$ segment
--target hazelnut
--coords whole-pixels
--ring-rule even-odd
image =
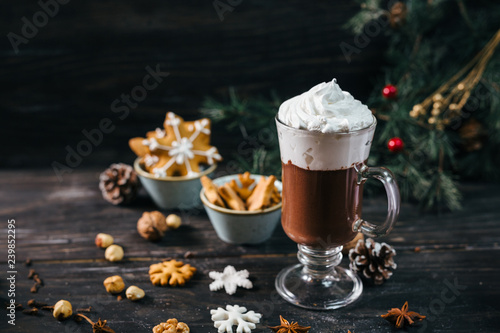
[[[111,235],[103,233],[98,233],[95,239],[95,245],[101,248],[106,248],[113,244],[114,240],[114,239]]]
[[[71,303],[65,300],[60,300],[54,305],[53,314],[54,318],[55,318],[60,321],[61,321],[71,316],[73,312],[72,311],[72,307]]]
[[[141,299],[145,297],[145,293],[144,290],[136,286],[131,286],[127,288],[126,292],[126,296],[129,300],[136,301]]]
[[[177,215],[173,214],[167,215],[166,222],[169,229],[175,229],[179,228],[182,222],[181,218]]]
[[[122,247],[118,245],[114,244],[108,247],[105,252],[105,258],[109,261],[113,262],[122,260],[124,255],[124,252]]]
[[[140,235],[144,238],[151,241],[157,241],[161,239],[164,235],[168,228],[166,222],[166,218],[161,212],[157,211],[151,212],[144,212],[142,216],[138,221],[137,225],[137,229]]]
[[[106,289],[107,292],[113,294],[117,294],[121,292],[122,292],[125,287],[125,285],[123,279],[119,276],[117,275],[106,278],[103,283],[103,284]]]

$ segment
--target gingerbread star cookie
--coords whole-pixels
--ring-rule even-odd
[[[250,195],[252,194],[253,188],[251,188],[255,181],[254,179],[250,178],[250,173],[248,172],[243,173],[245,174],[239,174],[238,177],[240,181],[242,187],[238,186],[238,185],[234,179],[230,182],[229,186],[244,200],[247,200]]]
[[[164,129],[158,128],[154,131],[147,132],[146,138],[134,138],[129,141],[129,147],[141,158],[141,163],[146,170],[158,178],[169,176],[192,176],[200,173],[200,164],[205,164],[212,165],[217,161],[223,160],[218,152],[217,148],[210,145],[211,124],[209,119],[205,118],[189,122],[185,122],[183,119],[172,112],[168,112],[164,124]]]

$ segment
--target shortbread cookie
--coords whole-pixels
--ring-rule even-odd
[[[205,164],[212,165],[217,161],[223,160],[216,147],[210,146],[210,120],[205,118],[190,122],[185,122],[183,119],[172,112],[168,112],[164,124],[164,130],[159,128],[154,131],[147,132],[146,138],[134,138],[129,141],[129,146],[138,156],[142,157],[141,162],[146,171],[152,173],[155,177],[176,176],[193,176],[200,172],[199,164]]]
[[[250,172],[247,171],[247,172],[238,175],[238,177],[243,188],[249,188],[255,181],[251,176]]]
[[[276,180],[276,176],[271,176],[267,177],[262,177],[257,184],[251,195],[247,200],[247,210],[252,211],[259,210],[270,206],[272,194],[275,188],[274,184]]]
[[[227,203],[228,207],[234,210],[244,211],[245,210],[245,205],[241,198],[238,195],[231,187],[228,183],[227,183],[218,188],[219,192],[219,193],[226,203]]]
[[[282,201],[281,195],[275,185],[272,193],[271,196],[271,203],[272,205],[277,204]]]
[[[210,203],[223,207],[227,207],[226,206],[224,202],[219,194],[217,187],[212,181],[211,179],[206,176],[202,176],[200,179],[202,185],[204,190],[204,194]]]
[[[232,179],[228,184],[238,195],[242,200],[246,201],[251,194],[253,190],[253,189],[238,186],[236,180]]]
[[[251,178],[251,174],[248,171],[243,174],[239,174],[238,177],[240,181],[241,185],[242,186],[238,186],[237,181],[233,179],[229,184],[232,189],[238,194],[243,201],[246,201],[251,194],[253,190],[252,186],[255,182],[255,180]]]
[[[173,286],[183,286],[186,282],[190,280],[196,271],[196,268],[188,264],[184,264],[183,262],[174,260],[174,259],[160,263],[151,265],[149,271],[150,279],[153,285],[159,285],[164,286],[168,285]]]

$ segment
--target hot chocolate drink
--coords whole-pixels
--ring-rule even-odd
[[[321,83],[302,94],[284,102],[280,107],[276,120],[282,165],[282,226],[287,235],[298,244],[298,259],[300,263],[283,269],[276,277],[276,289],[281,296],[292,304],[311,309],[335,309],[351,303],[362,294],[362,280],[354,273],[339,266],[342,259],[342,246],[354,238],[359,230],[369,237],[385,235],[392,229],[399,212],[399,191],[393,174],[385,168],[370,167],[366,165],[376,125],[375,118],[367,107],[339,87],[335,80],[328,83]],[[376,224],[363,220],[361,214],[363,183],[368,178],[374,178],[382,182],[387,192],[388,204],[388,213],[384,222]]]
[[[282,226],[287,235],[296,243],[317,248],[325,248],[343,245],[357,236],[352,226],[361,216],[362,193],[363,189],[362,184],[357,184],[358,174],[354,166],[363,164],[368,157],[375,126],[374,118],[368,108],[355,99],[348,93],[341,90],[335,81],[321,84],[303,94],[284,102],[280,108],[277,122],[283,170],[283,195]]]
[[[323,171],[307,170],[296,166],[291,163],[283,164],[283,202],[282,225],[285,232],[296,243],[314,247],[320,247],[324,248],[343,245],[353,239],[357,233],[353,231],[353,223],[361,217],[362,195],[362,184],[357,186],[357,171],[353,168],[331,171]]]

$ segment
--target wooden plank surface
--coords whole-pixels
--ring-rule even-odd
[[[180,229],[171,232],[159,243],[151,243],[140,238],[135,229],[137,218],[146,210],[154,210],[154,206],[145,193],[130,207],[114,207],[102,200],[97,185],[99,170],[78,170],[60,184],[50,170],[14,171],[0,171],[0,210],[3,220],[0,248],[6,249],[6,219],[16,218],[17,251],[16,301],[23,303],[32,298],[48,303],[54,303],[60,299],[68,299],[77,307],[93,306],[96,311],[89,316],[105,318],[116,332],[150,332],[155,324],[174,316],[188,323],[194,332],[216,332],[210,319],[209,309],[230,304],[237,304],[262,313],[263,317],[255,332],[271,332],[265,326],[278,324],[280,316],[312,326],[312,332],[394,332],[393,328],[378,316],[393,307],[399,307],[408,300],[412,309],[428,316],[428,320],[408,332],[496,332],[499,328],[500,267],[499,250],[500,212],[497,206],[500,199],[499,186],[483,184],[463,184],[466,198],[464,211],[439,215],[420,215],[414,205],[403,205],[401,218],[393,232],[383,240],[396,247],[398,267],[392,279],[380,287],[366,285],[361,299],[352,305],[336,311],[319,312],[300,309],[281,300],[274,290],[274,278],[281,269],[296,262],[296,247],[278,227],[270,240],[261,245],[249,246],[229,246],[218,239],[203,211],[176,212],[183,216],[184,224]],[[147,273],[149,265],[168,257],[180,258],[199,269],[193,279],[183,288],[165,288],[152,286]],[[1,332],[90,332],[90,326],[71,322],[56,322],[46,311],[36,318],[17,311],[15,328],[7,324],[4,315],[0,321]],[[231,297],[223,292],[210,292],[208,272],[212,270],[220,271],[228,264],[250,271],[254,290],[239,290]],[[136,284],[146,291],[147,297],[140,302],[120,301],[106,293],[102,285],[104,278],[116,274],[122,275],[127,285]],[[126,257],[121,263],[109,263],[103,259],[103,251],[95,247],[93,240],[97,232],[109,232],[115,236],[116,242],[124,246]],[[365,201],[364,212],[366,218],[382,219],[386,201],[376,198]],[[26,278],[30,268],[36,269],[46,284],[36,294],[29,293],[33,281]],[[0,287],[5,288],[6,268],[0,271]],[[28,257],[34,261],[32,267],[24,267],[21,262]],[[194,257],[183,259],[186,251],[191,251]],[[2,292],[0,302],[7,301],[6,293]],[[341,266],[349,265],[345,257]],[[6,267],[4,254],[1,267]],[[418,245],[420,252],[413,251]]]

